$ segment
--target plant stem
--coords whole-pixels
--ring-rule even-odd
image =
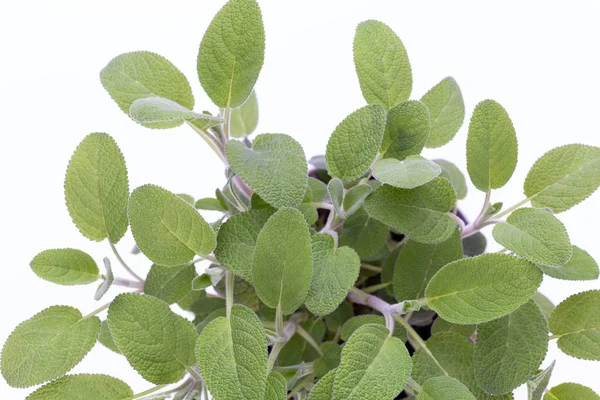
[[[200,375],[190,367],[188,366],[184,366],[184,367],[191,376],[197,381],[201,381],[202,379]]]
[[[158,391],[167,386],[168,385],[159,385],[142,392],[135,394],[133,395],[135,396],[128,398],[131,400],[139,398],[155,392]]]
[[[395,325],[390,309],[391,305],[383,300],[375,296],[366,293],[355,287],[352,287],[349,292],[347,297],[351,301],[359,304],[366,305],[382,313],[385,319],[386,325],[389,331],[390,336],[393,334]]]
[[[378,273],[381,273],[382,271],[382,267],[380,267],[365,263],[361,263],[361,268]]]
[[[94,316],[101,312],[110,306],[111,303],[106,303],[108,304],[105,304],[99,308],[84,316],[82,319],[86,319],[90,317]]]
[[[128,280],[123,278],[115,277],[113,280],[113,284],[117,286],[129,287],[132,288],[139,289],[143,289],[144,285],[142,282]]]
[[[226,297],[226,312],[227,318],[230,318],[234,299],[234,275],[229,271],[225,271]]]
[[[214,136],[207,132],[200,129],[192,124],[188,122],[188,125],[197,133],[202,137],[209,146],[222,161],[227,165],[227,161],[224,152],[221,148],[222,146]]]
[[[272,347],[271,352],[270,352],[267,364],[267,375],[271,372],[279,353],[285,344],[285,342],[276,342]]]
[[[412,377],[408,377],[407,382],[407,384],[417,392],[417,393],[422,391],[423,390],[422,386],[417,383]]]
[[[493,215],[494,218],[499,219],[517,209],[533,199],[534,196],[530,197],[532,198],[527,198],[510,207],[499,213],[495,215]]]
[[[118,252],[116,248],[113,243],[108,240],[110,246],[114,254],[118,260],[125,270],[137,280],[140,282],[144,282],[144,279],[143,279],[138,275],[127,265]]]
[[[223,129],[225,143],[229,140],[230,136],[230,125],[231,109],[229,105],[225,108],[224,117],[224,122]]]
[[[320,357],[324,355],[318,344],[314,339],[311,334],[306,331],[302,326],[298,325],[296,325],[296,332],[302,337],[316,350]]]
[[[301,390],[305,388],[308,384],[312,382],[316,375],[314,373],[307,376],[301,381],[292,389],[288,395],[287,399],[291,399],[297,393]]]
[[[370,286],[362,289],[364,293],[372,293],[377,292],[377,291],[386,287],[390,286],[392,282],[385,282],[383,283],[382,283]]]

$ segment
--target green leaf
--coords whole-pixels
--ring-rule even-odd
[[[409,156],[402,161],[391,158],[381,160],[376,163],[373,168],[373,176],[380,181],[398,188],[411,189],[421,186],[431,181],[441,173],[441,169],[439,165],[420,156]]]
[[[570,280],[594,280],[598,278],[599,274],[599,268],[596,262],[587,252],[576,246],[572,246],[572,255],[568,262],[562,266],[558,267],[549,267],[538,265],[546,275],[550,276],[557,279]]]
[[[464,253],[465,257],[472,257],[483,254],[485,252],[487,245],[487,240],[485,236],[480,232],[476,232],[476,233],[467,237],[462,239]]]
[[[323,356],[315,360],[313,366],[315,374],[319,377],[323,377],[330,371],[338,367],[341,357],[342,347],[336,342],[331,341],[327,341],[322,343],[320,347]]]
[[[385,225],[369,216],[364,210],[364,208],[361,208],[349,217],[344,223],[342,233],[339,238],[339,246],[348,246],[355,250],[361,259],[367,259],[377,253],[382,247],[386,245],[387,239],[389,235],[389,229]]]
[[[307,295],[311,282],[312,270],[312,257],[309,231],[303,216],[298,210],[285,208],[280,210],[271,216],[264,226],[257,238],[253,257],[252,272],[253,281],[259,298],[267,305],[273,308],[280,307],[283,314],[291,314],[303,303]]]
[[[122,54],[114,58],[100,73],[101,83],[123,112],[129,115],[131,104],[136,100],[148,97],[162,97],[175,102],[188,109],[192,109],[194,105],[194,100],[189,83],[185,77],[173,64],[163,57],[151,52],[140,51]]]
[[[112,271],[110,259],[104,256],[103,262],[105,267],[106,273],[105,277],[102,283],[98,287],[94,296],[94,299],[97,301],[101,299],[111,286],[114,280],[114,276]]]
[[[455,80],[451,77],[446,77],[424,95],[420,100],[429,108],[431,119],[431,133],[426,143],[426,147],[431,148],[435,148],[443,146],[452,140],[463,123],[465,114],[465,108],[461,92],[459,87]]]
[[[171,267],[161,266],[153,264],[149,272],[144,285],[144,292],[149,295],[153,296],[170,304],[176,303],[184,297],[192,288],[192,282],[196,276],[194,265],[190,264]]]
[[[501,222],[496,225],[493,230],[494,239],[499,243],[516,254],[536,264],[549,267],[559,267],[565,265],[572,256],[572,248],[565,226],[551,213],[544,209],[522,208],[515,211],[507,218],[506,222]]]
[[[279,373],[274,371],[268,374],[266,387],[265,400],[286,400],[287,396],[287,384],[286,379]]]
[[[544,400],[599,400],[600,396],[591,389],[583,385],[576,383],[567,382],[554,387],[545,393]]]
[[[353,214],[360,209],[364,202],[367,196],[371,193],[372,189],[370,185],[366,184],[358,184],[348,190],[344,197],[343,204],[343,214],[345,218],[346,218]]]
[[[212,286],[212,282],[211,277],[209,274],[203,273],[203,274],[196,276],[192,281],[192,290],[201,291],[211,286]]]
[[[554,304],[545,296],[538,291],[536,291],[533,295],[531,299],[535,302],[540,309],[547,321],[551,314],[555,308]]]
[[[66,248],[64,249],[56,249],[43,251],[35,256],[30,265],[35,274],[41,278],[51,282],[63,285],[79,285],[91,283],[97,281],[99,277],[99,270],[97,265],[91,256],[81,250]]]
[[[319,355],[313,347],[306,341],[304,337],[297,333],[295,333],[288,342],[286,342],[277,359],[277,366],[292,366],[297,365],[304,361],[313,361],[319,357]],[[316,343],[320,343],[323,339],[326,329],[325,324],[319,320],[308,320],[301,324],[301,326],[305,331],[311,335]]]
[[[328,331],[335,332],[342,327],[347,320],[353,316],[353,309],[351,305],[347,301],[343,301],[337,309],[329,315],[325,316],[325,320]]]
[[[121,354],[121,352],[114,342],[108,324],[108,320],[102,320],[100,330],[98,337],[98,341],[103,345],[109,349],[116,353]]]
[[[207,29],[202,40],[197,60],[197,70],[201,85],[214,103],[221,108],[234,108],[244,103],[251,93],[263,65],[265,45],[265,36],[261,12],[257,2],[253,0],[229,0],[216,15]]]
[[[437,272],[428,284],[425,293],[428,305],[447,321],[460,324],[476,324],[494,320],[511,312],[529,300],[541,283],[542,279],[542,273],[537,267],[527,261],[510,255],[495,253],[490,253],[479,256],[455,261],[447,265]]]
[[[100,320],[96,317],[83,317],[79,310],[66,306],[51,306],[18,325],[7,339],[2,350],[0,361],[2,375],[10,386],[21,388],[37,385],[60,376],[68,372],[83,359],[86,354],[90,351],[96,342],[100,328]]]
[[[477,105],[474,111],[470,122],[467,141],[467,170],[474,185],[477,189],[486,192],[492,189],[498,189],[506,184],[514,172],[517,162],[517,140],[515,131],[509,116],[503,107],[498,103],[492,100],[484,100]]]
[[[456,203],[455,193],[450,183],[442,178],[436,178],[425,185],[412,189],[399,189],[385,184],[371,194],[365,202],[364,207],[367,213],[373,218],[389,226],[394,230],[403,233],[413,240],[423,243],[437,243],[447,240],[456,230],[456,223],[450,215],[449,211]]]
[[[529,378],[527,382],[528,396],[528,400],[541,400],[544,393],[548,385],[555,364],[554,360],[547,369],[539,372],[535,375]]]
[[[311,202],[321,202],[325,199],[328,194],[327,187],[325,183],[317,179],[308,176],[308,187],[312,194]]]
[[[107,238],[113,243],[117,243],[124,235],[128,227],[127,214],[127,203],[129,195],[127,172],[123,156],[114,139],[107,134],[101,133],[91,133],[79,144],[71,158],[67,169],[65,181],[65,197],[70,216],[77,227],[84,236],[95,241],[101,241]]]
[[[342,212],[344,193],[344,189],[343,182],[339,179],[334,177],[328,182],[327,189],[330,199],[336,213],[343,216],[343,210]]]
[[[558,339],[557,346],[566,354],[578,358],[590,360],[600,360],[600,314],[598,311],[600,308],[600,290],[592,290],[572,295],[558,305],[551,315],[549,321],[549,327],[554,337]]]
[[[258,125],[259,115],[259,111],[257,99],[255,91],[252,92],[249,98],[240,106],[232,110],[231,109],[230,122],[230,133],[233,138],[242,138],[253,133]]]
[[[290,207],[296,207],[303,201],[307,188],[307,165],[303,149],[300,144],[288,135],[280,134],[260,134],[253,140],[253,149],[249,149],[243,142],[232,140],[227,143],[226,153],[232,169],[267,203],[275,208]]]
[[[310,312],[316,315],[327,315],[334,311],[344,299],[356,280],[360,270],[360,259],[354,250],[345,246],[336,249],[333,237],[327,234],[316,234],[311,237],[313,273],[308,293],[305,302],[306,306]]]
[[[159,265],[176,265],[189,263],[196,254],[201,255],[211,254],[216,245],[215,234],[208,224],[196,210],[189,203],[172,193],[158,186],[152,185],[144,185],[134,190],[130,197],[128,210],[132,233],[139,248],[150,260]]]
[[[242,399],[265,400],[267,380],[267,344],[264,330],[260,321],[254,312],[243,306],[234,304],[229,318],[220,317],[212,321],[202,332],[197,341],[195,351],[199,366],[208,389],[217,400],[226,399]]]
[[[176,382],[183,378],[187,368],[196,364],[193,351],[196,338],[196,333],[193,324],[186,319],[172,312],[167,303],[146,294],[126,293],[116,297],[111,304],[108,311],[108,322],[114,341],[134,369],[145,379],[155,384],[164,384]]]
[[[401,392],[411,372],[412,364],[409,354],[404,344],[400,339],[388,336],[389,330],[381,325],[367,324],[357,329],[343,348],[340,364],[337,370],[331,400],[359,399],[386,400],[394,398]]]
[[[221,202],[218,200],[214,198],[204,198],[197,200],[195,203],[195,208],[197,209],[206,210],[219,211],[226,212],[227,208],[223,206]]]
[[[385,130],[386,116],[384,109],[377,105],[363,107],[355,111],[348,116],[338,125],[328,141],[326,152],[327,171],[332,177],[336,177],[345,182],[353,181],[359,178],[368,171],[376,157],[380,148]]]
[[[332,400],[332,396],[335,377],[336,377],[337,369],[333,369],[320,379],[317,383],[311,390],[309,395],[308,400]]]
[[[448,376],[440,376],[428,379],[424,384],[421,391],[417,395],[416,400],[476,400],[476,399],[466,386],[465,386],[457,380]]]
[[[234,276],[234,297],[235,303],[241,304],[247,307],[256,312],[260,309],[260,302],[253,285],[247,282],[238,276]],[[221,279],[215,287],[217,291],[225,297],[226,293],[225,284],[225,280]]]
[[[431,130],[429,110],[426,105],[418,101],[413,100],[409,100],[401,103],[389,110],[387,117],[387,121],[381,147],[381,158],[394,158],[402,160],[411,155],[419,155],[424,147]]]
[[[388,26],[381,22],[373,20],[369,20],[358,24],[354,40],[354,62],[360,85],[365,100],[370,104],[382,104],[387,110],[396,104],[409,98],[412,88],[412,75],[410,63],[405,49],[400,39]]]
[[[445,321],[442,317],[437,317],[434,321],[431,330],[432,335],[444,332],[451,332],[456,333],[467,338],[470,338],[476,330],[476,325],[467,325],[455,324]]]
[[[124,382],[119,379],[109,376],[101,374],[78,374],[64,376],[41,387],[27,397],[27,400],[54,400],[75,399],[98,400],[126,400],[132,398],[133,392],[131,388]]]
[[[441,167],[441,172],[440,177],[447,179],[452,185],[457,195],[457,199],[461,200],[465,198],[467,194],[467,187],[465,178],[463,174],[459,168],[455,165],[447,160],[439,159],[433,160],[433,162],[437,164]]]
[[[600,185],[600,148],[596,147],[578,144],[570,144],[550,150],[534,163],[527,176],[524,183],[524,193],[530,199],[534,207],[548,207],[556,214],[567,210],[589,197]]]
[[[395,264],[393,278],[393,289],[395,298],[399,301],[415,299],[424,297],[426,287],[431,279],[442,267],[451,262],[463,258],[463,252],[460,232],[457,229],[446,241],[435,244],[424,244],[409,240],[402,248]]]
[[[186,122],[202,128],[203,130],[208,129],[223,123],[223,119],[209,114],[198,114],[183,106],[171,100],[161,97],[146,97],[134,101],[130,106],[129,113],[132,119],[136,122],[147,127],[157,129],[165,129],[177,127]]]
[[[347,342],[355,331],[362,326],[366,324],[376,324],[386,327],[384,316],[373,314],[363,314],[350,318],[344,323],[340,332],[340,337],[342,340]],[[406,340],[406,331],[400,325],[396,325],[394,331],[393,336],[405,342]]]
[[[528,380],[537,370],[544,359],[548,349],[548,329],[546,321],[538,306],[530,300],[508,315],[493,321],[478,325],[474,354],[474,364],[475,378],[479,386],[488,393],[499,395],[509,393]]]

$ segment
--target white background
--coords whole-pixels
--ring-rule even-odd
[[[92,254],[98,262],[111,251],[106,243],[93,243],[80,236],[64,206],[63,181],[67,163],[77,144],[90,132],[108,132],[116,139],[127,160],[131,189],[149,182],[199,197],[209,196],[224,183],[219,160],[189,128],[158,131],[140,127],[123,114],[102,87],[97,74],[113,56],[133,50],[151,50],[168,58],[188,76],[196,98],[196,110],[217,110],[202,92],[196,76],[196,55],[203,32],[223,1],[194,1],[104,0],[100,1],[24,0],[0,2],[0,137],[1,211],[0,343],[4,342],[15,326],[51,304],[76,305],[85,315],[103,304],[93,301],[94,286],[62,287],[38,279],[27,265],[37,253],[48,248],[75,247]],[[289,133],[302,144],[308,157],[323,153],[330,133],[347,114],[364,105],[352,61],[352,41],[356,24],[367,19],[379,19],[390,25],[403,40],[414,71],[413,98],[418,98],[445,76],[452,75],[461,86],[469,119],[476,102],[489,98],[499,101],[510,113],[519,138],[519,164],[509,185],[493,193],[492,200],[511,205],[522,199],[522,183],[531,164],[548,149],[567,143],[600,144],[600,89],[598,48],[600,44],[600,2],[505,2],[306,1],[265,1],[261,3],[267,36],[266,59],[256,88],[262,113],[258,132]],[[596,225],[600,225],[600,193],[559,216],[568,228],[572,241],[600,260]],[[124,359],[98,345],[72,372],[108,373],[127,381],[137,393],[152,386],[134,372]],[[600,363],[574,359],[559,353],[552,342],[545,365],[555,358],[557,362],[551,385],[574,380],[600,391]],[[556,304],[575,292],[600,287],[598,282],[566,282],[546,278],[541,289]],[[466,122],[452,143],[424,155],[450,159],[465,169]],[[134,267],[144,273],[149,262],[128,253],[133,242],[129,233],[117,246]],[[459,205],[471,218],[480,210],[483,194],[470,187],[468,199]],[[0,378],[0,399],[23,399],[31,389],[12,389]],[[116,265],[116,275],[125,277],[125,272]],[[525,391],[519,390],[517,399],[525,398]],[[112,288],[108,299],[120,290]]]

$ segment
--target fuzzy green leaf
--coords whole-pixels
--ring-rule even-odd
[[[547,321],[555,308],[554,304],[545,296],[538,291],[536,291],[533,295],[531,299],[537,304]]]
[[[121,352],[115,344],[110,331],[107,320],[102,320],[100,331],[98,337],[98,341],[103,345],[109,349],[116,353],[121,354]]]
[[[129,195],[127,172],[125,161],[121,152],[113,138],[107,134],[101,133],[91,133],[79,144],[71,158],[67,169],[65,181],[65,197],[70,216],[77,227],[84,236],[92,240],[101,241],[107,238],[113,243],[117,243],[124,235],[128,227],[127,214],[127,203]]]
[[[134,190],[129,201],[129,216],[132,233],[139,248],[150,260],[160,265],[170,265],[187,264],[196,254],[201,255],[211,254],[216,245],[215,233],[208,224],[196,210],[189,203],[172,193],[160,187],[153,185],[144,185]]]
[[[554,387],[545,393],[544,400],[600,400],[600,396],[591,389],[583,385],[576,383],[567,382]]]
[[[344,189],[343,182],[339,179],[334,177],[328,182],[327,189],[330,199],[335,211],[340,215],[343,215],[342,211],[344,194]]]
[[[171,100],[161,97],[146,97],[134,101],[130,106],[129,113],[132,119],[142,125],[150,128],[161,129],[166,129],[176,127],[187,121],[188,122],[203,129],[208,129],[223,123],[223,119],[207,114],[199,114],[192,111]]]
[[[438,316],[434,321],[431,330],[432,335],[444,332],[451,332],[456,333],[467,338],[470,338],[476,330],[476,325],[468,325],[454,324],[446,321],[442,318]]]
[[[344,197],[343,204],[343,214],[345,218],[346,218],[355,213],[363,204],[367,196],[371,193],[372,189],[370,185],[366,184],[359,184],[349,189],[346,193]]]
[[[204,379],[209,390],[216,400],[238,399],[253,400],[265,400],[267,380],[267,346],[265,334],[262,324],[254,312],[243,306],[234,304],[229,318],[221,317],[214,320],[203,329],[196,343],[195,354]]]
[[[97,265],[91,256],[81,250],[67,248],[61,249],[46,250],[36,255],[30,264],[33,271],[41,278],[51,282],[63,285],[78,285],[87,284],[98,280],[99,276],[99,270]]]
[[[346,321],[343,325],[340,332],[340,337],[343,341],[347,342],[355,331],[362,326],[368,324],[376,324],[386,327],[384,316],[373,314],[363,314],[351,318]],[[396,325],[392,336],[396,337],[404,342],[406,341],[406,332],[402,326]]]
[[[557,279],[570,280],[594,280],[598,278],[599,274],[599,267],[595,260],[585,251],[576,246],[572,246],[573,254],[567,263],[560,267],[552,267],[540,266],[543,272],[547,275]]]
[[[234,276],[234,298],[236,303],[241,304],[247,307],[256,312],[260,309],[260,302],[253,285],[244,280],[238,276]],[[222,279],[215,285],[215,289],[224,296],[226,295],[225,280],[226,279]]]
[[[344,223],[342,233],[339,238],[339,246],[348,246],[355,250],[361,259],[367,259],[377,253],[386,243],[389,233],[389,229],[385,225],[369,216],[364,210],[364,208],[359,208],[359,210],[349,217]]]
[[[336,342],[331,341],[327,341],[322,343],[320,347],[323,356],[314,361],[313,365],[315,373],[318,377],[323,377],[330,371],[338,367],[341,357],[342,347]]]
[[[95,316],[83,318],[79,310],[66,306],[51,306],[18,325],[7,339],[2,350],[0,362],[2,375],[10,386],[22,388],[37,385],[65,374],[81,361],[92,348],[96,342],[100,328],[100,320]]]
[[[555,364],[554,360],[547,369],[539,372],[535,375],[529,378],[527,382],[528,396],[528,400],[541,400],[544,393],[548,385]]]
[[[308,180],[308,189],[310,189],[312,195],[311,200],[313,202],[321,202],[325,199],[328,194],[327,187],[325,183],[315,178],[309,177]]]
[[[460,324],[476,324],[490,321],[510,313],[526,302],[535,292],[542,282],[542,273],[537,267],[527,261],[510,255],[495,253],[490,253],[474,257],[455,261],[447,265],[437,272],[428,284],[425,293],[428,305],[447,321]]]
[[[172,312],[167,303],[149,295],[133,293],[125,293],[116,297],[111,304],[108,311],[108,323],[115,343],[135,370],[145,379],[155,384],[164,384],[176,382],[183,378],[187,368],[196,364],[193,351],[196,338],[196,334],[193,324],[184,318]]]
[[[550,316],[549,323],[550,332],[558,339],[557,346],[566,354],[575,357],[590,360],[600,360],[600,311],[600,290],[592,290],[573,295],[568,298],[559,304]]]
[[[470,122],[467,143],[467,169],[470,177],[475,187],[484,192],[504,186],[513,174],[517,163],[517,140],[515,131],[509,116],[503,107],[498,103],[492,100],[484,100],[477,105],[474,111]]]
[[[303,216],[298,210],[285,208],[280,210],[271,216],[264,226],[257,238],[253,258],[252,275],[258,297],[267,305],[273,308],[280,306],[283,314],[291,314],[304,302],[311,283],[312,271],[312,257],[309,231]]]
[[[414,189],[401,189],[386,185],[381,186],[370,195],[365,202],[364,208],[371,217],[389,226],[394,230],[403,233],[413,240],[423,243],[437,243],[447,240],[456,230],[456,223],[448,211],[457,203],[454,190],[449,182],[442,178],[436,178],[430,182]]]
[[[395,158],[401,160],[411,155],[419,155],[424,147],[430,133],[431,125],[429,111],[424,103],[413,100],[409,100],[401,103],[389,110],[387,117],[387,121],[381,147],[381,153],[383,158]]]
[[[349,302],[343,301],[337,309],[329,315],[325,316],[325,320],[327,328],[329,332],[335,332],[342,327],[347,320],[353,316],[353,309]]]
[[[533,207],[550,207],[555,214],[568,210],[588,197],[600,186],[600,148],[596,147],[578,144],[570,144],[550,150],[537,160],[531,168],[524,182],[524,194],[531,199]]]
[[[441,167],[441,172],[440,177],[444,178],[450,181],[456,193],[457,199],[461,200],[465,198],[467,194],[467,187],[465,178],[463,174],[459,168],[451,162],[441,159],[436,159],[431,161],[433,161]]]
[[[192,282],[196,275],[195,269],[193,264],[169,267],[153,264],[149,272],[144,285],[144,292],[159,299],[164,301],[169,304],[175,303],[182,299],[192,288]]]
[[[196,209],[204,210],[219,211],[226,212],[227,208],[217,199],[213,198],[204,198],[197,200],[194,205]]]
[[[303,201],[307,188],[307,165],[303,149],[300,144],[288,135],[280,134],[260,134],[253,140],[253,148],[249,149],[245,144],[239,141],[232,140],[228,142],[226,151],[228,159],[233,170],[267,203],[275,208],[290,207],[296,207]]]
[[[132,398],[133,392],[131,388],[124,382],[119,379],[109,376],[101,374],[79,374],[64,376],[41,387],[27,397],[27,400],[63,400],[67,399],[72,400],[126,400]]]
[[[279,373],[274,371],[268,374],[266,387],[265,400],[286,400],[287,396],[287,383],[285,378]]]
[[[542,209],[528,208],[522,208],[513,212],[506,221],[496,224],[493,230],[494,239],[499,243],[516,254],[536,264],[551,267],[560,267],[568,262],[572,254],[572,247],[565,227],[552,213]]]
[[[233,138],[242,138],[253,133],[258,125],[259,115],[258,103],[255,91],[253,91],[246,101],[240,106],[231,111],[230,122],[230,133]]]
[[[440,376],[428,379],[424,384],[421,391],[417,395],[416,400],[476,400],[476,399],[466,386],[463,385],[460,381],[448,376]]]
[[[332,177],[336,177],[345,182],[356,180],[368,171],[380,148],[384,133],[386,121],[386,115],[384,109],[380,106],[374,105],[360,108],[348,116],[338,125],[328,141],[326,152],[327,171]]]
[[[394,33],[392,29],[383,23],[375,20],[369,20],[358,24],[354,40],[354,62],[360,85],[365,100],[370,104],[382,104],[387,110],[396,104],[409,98],[412,88],[412,73],[410,63],[405,49],[399,37]]]
[[[426,143],[426,147],[431,148],[435,148],[443,146],[452,140],[463,123],[465,114],[465,108],[461,92],[459,87],[455,80],[451,77],[446,77],[430,90],[421,98],[421,102],[427,105],[430,112],[431,124],[431,133]]]
[[[332,400],[332,396],[335,377],[336,377],[337,369],[333,369],[320,379],[317,383],[311,390],[309,395],[308,400]]]
[[[439,165],[420,156],[409,156],[402,161],[391,158],[381,160],[376,163],[373,168],[373,176],[380,181],[398,188],[411,189],[421,186],[431,181],[441,173],[441,169]]]

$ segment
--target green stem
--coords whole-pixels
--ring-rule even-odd
[[[370,286],[362,289],[364,293],[372,293],[377,292],[377,291],[386,287],[390,286],[392,282],[384,282],[386,283],[382,283]]]
[[[108,240],[110,246],[114,254],[118,260],[125,270],[137,280],[140,282],[144,282],[144,279],[142,278],[138,275],[127,265],[118,252],[116,248],[113,243]]]
[[[267,375],[271,372],[277,358],[281,350],[284,346],[286,342],[276,342],[272,347],[271,352],[270,352],[267,364]]]
[[[296,332],[302,337],[316,350],[320,357],[324,355],[321,349],[318,344],[310,334],[303,328],[299,325],[296,325]]]
[[[134,396],[129,398],[130,400],[137,399],[139,398],[158,391],[167,386],[168,385],[159,385],[142,392],[134,394]]]
[[[288,395],[287,399],[290,399],[295,395],[301,390],[305,388],[308,384],[312,382],[316,376],[314,373],[307,376],[301,381],[292,389]]]
[[[227,161],[224,152],[221,148],[221,146],[216,138],[207,132],[199,128],[188,122],[188,124],[195,132],[199,134],[220,159],[227,165]]]
[[[225,271],[226,295],[226,312],[227,318],[231,318],[231,313],[234,300],[234,275],[229,271]]]
[[[533,199],[533,196],[525,199],[514,205],[513,206],[506,209],[498,214],[492,216],[493,218],[498,219],[508,214],[522,206],[528,202]]]
[[[224,123],[223,132],[225,137],[224,138],[225,142],[229,141],[230,135],[230,125],[231,109],[228,105],[225,109],[224,118]]]
[[[412,377],[408,377],[407,384],[409,386],[414,389],[417,393],[422,391],[423,390],[422,386],[417,383]]]
[[[197,381],[201,381],[202,379],[200,375],[190,367],[188,366],[184,366],[184,367],[191,376]]]
[[[382,268],[380,267],[365,263],[361,263],[361,268],[378,273],[380,273],[382,272]]]
[[[99,308],[84,316],[82,319],[86,319],[90,317],[94,316],[101,312],[110,306],[111,303],[106,303],[108,304],[105,304]]]

